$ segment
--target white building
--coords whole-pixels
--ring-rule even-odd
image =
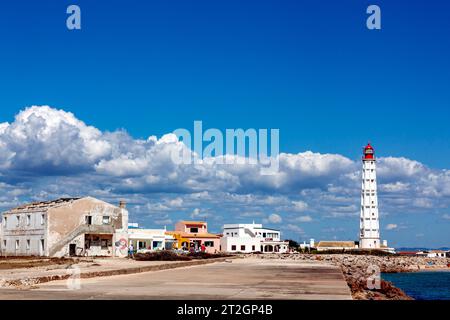
[[[170,250],[174,247],[173,246],[176,241],[172,235],[166,234],[166,229],[147,229],[139,228],[138,224],[134,223],[128,225],[128,235],[130,244],[133,244],[134,250],[138,252],[145,252],[163,250],[165,249]]]
[[[378,211],[377,184],[376,175],[376,161],[373,147],[369,144],[364,148],[362,162],[363,162],[362,175],[361,207],[360,222],[360,238],[359,247],[362,249],[376,249],[380,248],[379,212]]]
[[[305,250],[313,250],[311,249],[315,248],[315,239],[311,238],[308,244],[305,240],[303,243],[299,244],[300,248],[300,249]]]
[[[446,251],[440,250],[432,250],[428,251],[424,251],[418,252],[416,254],[420,256],[423,256],[429,258],[446,258]]]
[[[225,224],[223,227],[223,236],[220,241],[221,247],[221,251],[228,252],[240,252],[244,253],[259,252],[267,253],[270,252],[279,252],[281,253],[288,252],[289,247],[289,243],[281,240],[281,234],[279,230],[267,228],[263,228],[262,224],[257,224],[253,223],[251,224]]]
[[[3,256],[48,256],[52,257],[73,256],[126,256],[128,240],[128,212],[125,208],[125,203],[121,202],[118,207],[90,197],[84,198],[64,198],[52,201],[38,202],[23,205],[5,212],[2,216],[0,248]]]

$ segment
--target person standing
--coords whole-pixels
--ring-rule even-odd
[[[133,243],[130,243],[129,250],[129,257],[134,258],[134,248]]]

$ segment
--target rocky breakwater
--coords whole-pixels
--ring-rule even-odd
[[[401,289],[397,288],[391,283],[381,279],[380,273],[413,272],[422,270],[435,269],[450,269],[446,266],[450,263],[450,259],[446,258],[405,257],[399,256],[349,255],[351,254],[265,254],[257,256],[262,259],[284,259],[295,260],[324,261],[340,267],[347,282],[351,290],[353,298],[359,300],[412,300]]]

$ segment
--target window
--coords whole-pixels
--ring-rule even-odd
[[[231,248],[232,251],[236,251],[236,245],[232,245]]]
[[[17,221],[16,219],[16,226],[18,227],[20,224],[20,217],[18,214],[16,217]]]
[[[7,240],[3,240],[3,246],[6,250],[7,246]]]
[[[153,244],[152,242],[153,249],[162,249],[163,247],[163,242],[161,241],[153,241]]]
[[[109,224],[110,222],[110,216],[103,216],[102,223],[105,224]]]
[[[101,249],[105,249],[104,250],[108,249],[108,240],[106,239],[102,239],[101,242]]]
[[[45,221],[45,214],[41,214],[41,225],[44,225]]]
[[[85,223],[88,225],[92,225],[92,216],[86,216],[85,219]]]
[[[205,247],[214,247],[214,242],[212,241],[205,241],[204,243]]]
[[[190,232],[193,233],[198,233],[198,228],[190,228]]]
[[[138,246],[137,244],[138,249],[146,249],[147,247],[147,243],[144,241],[138,241]],[[103,245],[102,246],[103,248]]]
[[[252,246],[252,251],[255,251],[256,249],[255,245]]]
[[[15,242],[15,250],[19,250],[20,246],[20,242],[21,241],[17,240]]]
[[[26,223],[28,227],[31,223],[31,215],[27,215],[26,219]]]
[[[30,250],[30,241],[31,240],[27,239],[26,244],[26,250]]]
[[[41,255],[44,255],[45,244],[44,239],[41,239],[40,242],[40,251]]]
[[[4,227],[6,230],[7,226],[7,217],[4,217]]]
[[[241,245],[241,251],[245,251],[246,250],[246,246],[245,245]]]

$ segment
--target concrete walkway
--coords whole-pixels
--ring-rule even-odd
[[[339,268],[320,262],[277,260],[265,260],[249,258],[192,267],[186,267],[169,270],[97,278],[81,279],[81,288],[77,290],[67,290],[67,281],[55,281],[39,285],[39,288],[28,290],[0,289],[0,299],[174,299],[178,300],[191,299],[207,300],[212,299],[226,300],[267,299],[310,299],[347,300],[351,299],[350,291]]]
[[[83,278],[88,278],[140,273],[145,272],[156,271],[196,265],[200,265],[224,261],[229,258],[203,259],[188,261],[137,261],[129,259],[117,258],[97,258],[95,259],[81,262],[69,265],[54,265],[42,267],[38,267],[18,269],[8,269],[0,270],[0,287],[14,287],[24,289],[27,287],[52,281],[68,279],[77,273]]]

